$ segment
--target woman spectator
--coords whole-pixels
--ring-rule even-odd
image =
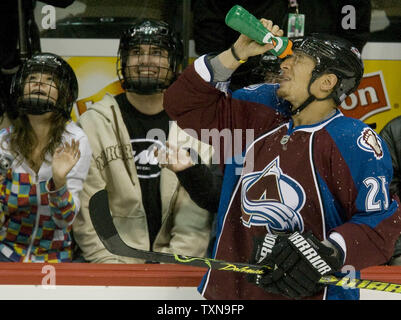
[[[80,204],[78,195],[89,168],[91,152],[86,135],[70,118],[71,109],[78,94],[78,86],[76,77],[71,67],[57,55],[45,53],[35,55],[24,64],[13,79],[11,93],[13,107],[8,115],[12,125],[0,131],[0,154],[2,158],[2,181],[0,185],[1,224],[0,233],[0,261],[29,262],[68,262],[72,260],[71,247],[72,241],[70,231],[76,214],[79,210]]]

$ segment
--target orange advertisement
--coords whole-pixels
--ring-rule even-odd
[[[347,116],[359,119],[363,121],[373,115],[391,109],[381,70],[370,74],[365,74],[357,90],[353,93],[349,95],[341,105],[342,112]]]
[[[380,132],[383,127],[391,120],[396,117],[401,115],[401,60],[368,60],[364,62],[365,64],[365,75],[369,74],[380,73],[381,75],[381,86],[378,79],[376,79],[376,86],[372,86],[376,90],[377,97],[381,101],[376,103],[368,99],[369,106],[365,106],[370,109],[370,103],[377,107],[377,111],[370,114],[362,120],[368,124],[375,124],[375,128],[376,132]],[[380,92],[380,87],[384,91],[384,95],[387,96],[388,102],[388,107],[380,107],[380,105],[385,103],[383,96]]]

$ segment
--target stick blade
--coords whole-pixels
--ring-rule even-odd
[[[107,243],[107,240],[118,234],[118,233],[114,225],[112,217],[110,211],[108,199],[108,193],[106,188],[95,193],[90,199],[89,203],[89,207],[90,217],[95,230],[103,244]]]
[[[89,205],[90,217],[95,230],[106,249],[113,254],[120,256],[122,256],[150,261],[169,263],[178,263],[175,255],[166,253],[154,252],[133,248],[124,242],[120,236],[114,224],[112,215],[110,210],[108,198],[108,193],[105,189],[97,192],[90,198]],[[196,265],[205,266],[201,263],[196,261],[191,264]],[[201,258],[195,258],[197,259],[204,260]]]

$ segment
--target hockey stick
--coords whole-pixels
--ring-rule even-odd
[[[116,255],[141,259],[149,261],[167,263],[182,264],[191,266],[204,267],[211,269],[238,272],[250,274],[262,274],[271,268],[267,266],[255,265],[245,263],[229,262],[208,258],[185,256],[173,254],[146,251],[128,246],[120,237],[117,230],[114,225],[109,207],[107,190],[100,190],[92,196],[89,202],[89,208],[91,220],[97,234],[107,250]],[[351,289],[366,289],[386,292],[401,293],[401,284],[349,278],[350,277],[339,278],[332,276],[325,276],[320,279],[321,284],[340,286]]]
[[[267,268],[259,265],[252,265],[244,263],[232,263],[208,258],[185,256],[174,254],[147,251],[134,248],[129,246],[123,241],[115,228],[109,207],[107,192],[106,190],[100,190],[92,196],[89,202],[89,210],[92,223],[100,239],[107,250],[116,255],[141,259],[149,261],[158,262],[179,264],[183,264],[192,266],[205,267],[212,269],[233,271],[254,274],[263,274]]]

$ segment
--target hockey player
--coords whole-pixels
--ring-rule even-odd
[[[390,198],[388,185],[392,177],[391,159],[386,146],[374,131],[358,120],[345,117],[336,107],[358,86],[363,74],[363,64],[358,50],[344,40],[326,35],[316,34],[294,41],[294,54],[281,63],[282,77],[277,95],[291,103],[290,118],[284,115],[254,99],[245,101],[229,97],[214,87],[214,83],[227,80],[235,69],[249,57],[263,53],[272,48],[269,44],[262,46],[242,34],[233,45],[234,54],[230,48],[216,56],[206,55],[198,58],[165,93],[164,108],[180,127],[194,129],[198,134],[202,128],[231,129],[254,129],[255,141],[244,150],[245,158],[240,176],[235,174],[236,165],[225,165],[225,175],[218,216],[218,237],[214,251],[214,257],[225,261],[254,262],[270,265],[275,270],[250,281],[239,273],[224,273],[212,270],[207,273],[200,287],[201,292],[207,299],[273,299],[296,298],[319,299],[358,299],[358,291],[322,286],[318,283],[321,276],[340,270],[343,265],[352,265],[357,271],[368,266],[383,264],[390,258],[401,227],[399,202]],[[263,24],[276,35],[281,36],[283,32],[269,21],[262,18]]]
[[[74,72],[67,62],[58,56],[50,53],[42,53],[34,55],[22,65],[12,81],[11,96],[13,105],[8,114],[11,126],[0,131],[0,152],[3,160],[9,162],[0,187],[1,222],[0,239],[0,261],[25,262],[71,262],[72,258],[71,249],[72,241],[70,232],[76,215],[80,207],[79,193],[88,172],[91,155],[88,139],[82,130],[70,118],[71,109],[78,94],[78,85]]]
[[[191,138],[173,123],[163,109],[163,92],[175,78],[183,55],[181,42],[168,24],[156,20],[144,19],[137,22],[122,34],[120,41],[117,65],[118,75],[125,92],[114,97],[108,94],[99,102],[92,105],[79,119],[79,123],[88,135],[94,154],[92,162],[82,195],[82,210],[73,227],[75,238],[87,261],[101,263],[143,263],[143,260],[117,256],[108,252],[99,239],[91,223],[88,206],[90,198],[95,192],[106,188],[109,195],[110,206],[117,230],[130,244],[139,249],[200,256],[205,255],[209,241],[211,218],[209,213],[195,204],[179,182],[175,173],[166,168],[161,169],[153,152],[153,146],[162,147],[167,140],[179,148],[184,147],[191,147],[202,156],[199,141]],[[205,164],[209,162],[210,156],[203,158]],[[203,145],[209,150],[209,145]]]

